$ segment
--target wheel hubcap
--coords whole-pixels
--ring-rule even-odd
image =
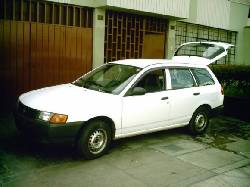
[[[207,122],[206,117],[202,114],[198,114],[195,120],[195,124],[196,128],[201,129],[205,127]]]
[[[105,148],[107,141],[107,135],[106,131],[102,129],[99,129],[95,131],[90,135],[89,139],[88,144],[89,149],[92,154],[97,154],[101,152]]]

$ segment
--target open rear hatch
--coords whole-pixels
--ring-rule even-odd
[[[216,61],[227,55],[228,51],[227,50],[234,45],[226,43],[218,42],[189,42],[183,44],[179,47],[177,49],[172,59],[176,61],[177,62],[186,63],[199,64],[203,64],[208,65],[215,62]]]

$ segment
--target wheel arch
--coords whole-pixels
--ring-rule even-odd
[[[115,135],[115,132],[116,130],[114,121],[110,118],[106,116],[99,116],[92,118],[87,121],[83,123],[77,134],[75,142],[76,141],[77,141],[81,133],[85,127],[87,125],[93,121],[98,120],[104,121],[110,126],[111,130],[111,135],[112,135],[111,139],[114,139]]]
[[[193,113],[193,114],[189,122],[188,126],[187,126],[191,134],[196,135],[204,133],[208,127],[209,123],[209,119],[211,115],[212,107],[208,104],[203,104],[196,108],[196,109]],[[198,125],[198,129],[197,126],[196,122],[197,116],[198,113],[200,116],[199,111],[204,111],[205,114],[202,115],[207,117],[204,118],[206,119],[204,123],[203,122],[202,126]]]
[[[209,116],[212,110],[212,107],[208,104],[203,104],[201,105],[200,105],[195,109],[193,113],[195,113],[198,109],[203,108],[207,109]]]

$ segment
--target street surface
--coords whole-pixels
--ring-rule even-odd
[[[0,120],[0,186],[14,186],[29,187],[51,186],[55,187],[60,186],[100,186],[104,187],[117,186],[131,187],[138,186],[158,186],[162,187],[173,186],[190,186],[194,187],[215,186],[219,187],[229,186],[246,187],[250,185],[250,123],[245,122],[232,118],[221,116],[212,119],[207,134],[202,136],[193,137],[189,135],[185,128],[165,131],[114,141],[108,154],[98,159],[90,161],[77,157],[72,147],[40,145],[25,141],[16,131],[12,115],[1,115]]]

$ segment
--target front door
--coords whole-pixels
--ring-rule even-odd
[[[146,93],[143,95],[133,95],[125,96],[123,99],[122,125],[122,134],[130,134],[143,133],[143,131],[155,130],[167,126],[167,122],[169,110],[169,105],[166,88],[165,79],[165,69],[158,69],[147,73],[134,85],[132,89],[135,87],[139,87],[145,89]]]
[[[164,56],[165,44],[165,35],[162,33],[153,34],[145,33],[143,47],[143,58],[146,59],[163,59],[165,55]]]

